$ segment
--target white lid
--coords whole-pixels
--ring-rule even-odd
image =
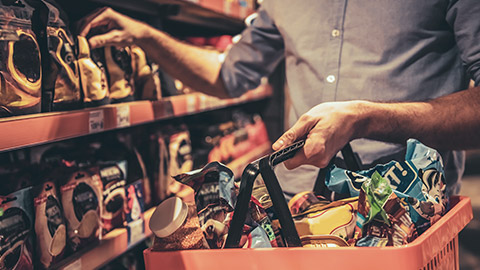
[[[176,197],[172,197],[167,199],[157,206],[150,220],[149,225],[150,229],[156,236],[160,238],[164,238],[174,233],[183,223],[187,216],[188,212],[188,207],[180,198]]]

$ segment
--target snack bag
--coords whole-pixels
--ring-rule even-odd
[[[34,200],[35,214],[35,226],[37,253],[37,257],[40,263],[43,268],[48,268],[52,265],[60,261],[63,257],[66,245],[66,239],[67,231],[66,226],[55,183],[52,181],[46,180],[43,184],[36,187]]]
[[[133,68],[135,87],[135,98],[138,100],[160,100],[162,96],[160,78],[158,72],[158,66],[153,64],[149,64],[146,57],[145,52],[138,46],[133,45],[129,48],[131,48],[132,58],[132,63],[134,63],[134,70]]]
[[[349,194],[352,196],[358,196],[363,182],[368,181],[376,171],[389,182],[395,194],[400,198],[407,201],[409,205],[408,211],[420,235],[422,233],[446,211],[448,202],[445,190],[446,184],[444,177],[443,164],[441,157],[437,151],[422,144],[418,141],[410,138],[407,142],[407,149],[405,161],[400,162],[396,161],[392,161],[386,164],[376,166],[369,170],[354,172],[335,167],[331,169],[326,178],[326,184],[330,190],[344,194]]]
[[[108,83],[107,78],[105,64],[105,57],[102,49],[97,49],[90,51],[89,45],[87,39],[81,36],[78,36],[78,65],[81,79],[81,83],[84,99],[84,105],[88,107],[98,106],[110,103]]]
[[[4,270],[25,269],[33,269],[33,243],[34,231],[33,227],[34,217],[33,211],[31,187],[14,192],[6,196],[0,196],[0,269]]]
[[[168,142],[169,160],[169,171],[170,175],[176,175],[193,170],[192,149],[191,145],[190,136],[188,130],[181,130],[183,131],[176,132],[169,136]],[[181,191],[182,186],[174,181],[172,183],[171,180],[168,184],[168,191],[175,194]]]
[[[74,40],[72,35],[68,29],[66,18],[54,1],[48,0],[41,1],[46,5],[49,11],[48,21],[46,29],[48,48],[49,55],[44,55],[43,61],[47,61],[46,69],[44,69],[44,74],[48,74],[43,80],[52,80],[49,82],[44,82],[44,86],[48,85],[54,87],[53,110],[76,109],[80,107],[81,101],[81,95],[79,74],[77,58],[75,54],[76,49]]]
[[[130,47],[124,47],[106,46],[104,50],[105,61],[107,69],[109,81],[109,90],[112,103],[119,103],[133,100],[135,91],[133,79],[133,70],[132,55]]]
[[[24,1],[2,1],[0,4],[0,77],[0,117],[33,113],[37,113],[41,111],[42,83],[41,56],[39,47],[36,36],[32,30],[32,23],[31,21],[34,9]]]
[[[414,225],[406,210],[406,206],[395,194],[387,181],[375,172],[370,179],[364,182],[360,192],[356,226],[354,239],[365,237],[357,241],[357,246],[398,246],[406,244],[416,238],[416,233]]]
[[[356,219],[356,214],[358,203],[358,198],[356,197],[337,201],[329,203],[329,202],[316,200],[315,202],[313,192],[307,192],[293,197],[290,201],[289,204],[295,224],[299,236],[318,235],[332,235],[337,236],[347,241],[353,237]],[[305,206],[305,204],[310,204],[309,206]]]
[[[222,247],[228,231],[228,223],[230,219],[230,214],[233,210],[236,202],[236,198],[233,172],[228,168],[222,164],[217,162],[213,162],[206,165],[204,168],[175,176],[173,177],[181,183],[189,186],[193,188],[195,192],[195,199],[200,225],[206,234],[210,248],[220,248]]]
[[[72,168],[68,168],[63,173],[63,182],[60,188],[64,215],[67,222],[67,228],[68,242],[71,250],[76,251],[88,244],[95,241],[99,240],[101,236],[102,191],[102,181],[99,175],[86,170]]]
[[[94,168],[101,180],[103,188],[102,189],[102,207],[101,216],[103,231],[104,234],[115,228],[122,227],[125,219],[125,204],[126,200],[125,187],[126,183],[125,178],[126,165],[124,161],[123,163],[114,164],[116,163],[100,165],[98,168]]]

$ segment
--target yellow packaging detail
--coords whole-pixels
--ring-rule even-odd
[[[89,47],[88,42],[85,37],[78,36],[78,49],[79,47],[78,63],[81,79],[81,83],[85,98],[85,102],[99,101],[109,96],[107,79],[105,71],[100,68],[90,57],[90,51]]]

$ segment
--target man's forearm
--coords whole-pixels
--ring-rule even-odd
[[[173,77],[182,81],[183,83],[196,90],[208,94],[224,98],[229,97],[227,93],[220,75],[220,70],[221,64],[218,57],[220,53],[216,51],[199,47],[182,42],[171,37],[165,33],[157,30],[151,30],[147,36],[138,41],[138,45],[144,49],[150,59],[157,63],[162,69]]]
[[[432,147],[440,149],[459,149],[476,148],[480,147],[480,87],[476,87],[426,102],[386,103],[360,102],[359,106],[360,118],[360,122],[354,136],[356,138],[363,137],[385,141],[404,143],[407,138],[415,138]]]

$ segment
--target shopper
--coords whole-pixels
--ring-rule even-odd
[[[217,52],[192,46],[173,39],[164,33],[109,9],[103,9],[85,18],[80,35],[87,35],[92,48],[110,45],[123,45],[134,43],[142,47],[151,59],[159,64],[163,70],[197,90],[222,97],[237,96],[258,85],[262,77],[271,73],[281,60],[285,60],[288,94],[291,100],[288,118],[291,128],[272,147],[279,149],[303,136],[309,134],[303,151],[286,164],[292,168],[302,164],[311,164],[322,167],[350,140],[354,151],[358,154],[364,167],[394,159],[403,159],[406,138],[413,137],[440,150],[444,161],[449,194],[458,192],[465,157],[462,151],[446,151],[480,146],[480,118],[477,113],[480,102],[480,88],[466,90],[470,77],[478,85],[480,80],[480,6],[477,0],[394,1],[345,1],[306,0],[298,1],[264,0],[257,17],[243,33],[240,41],[233,46],[223,62]],[[311,189],[318,169],[308,166],[301,166],[291,171],[279,168],[283,188],[288,195]]]

